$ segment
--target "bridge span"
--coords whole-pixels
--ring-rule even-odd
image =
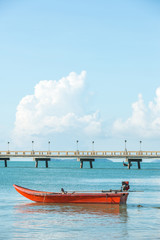
[[[118,159],[124,159],[126,163],[127,164],[129,169],[131,165],[131,162],[137,162],[138,164],[138,168],[140,168],[140,162],[142,162],[142,159],[160,159],[160,151],[35,151],[31,150],[33,151],[0,151],[0,160],[4,161],[5,163],[5,167],[7,167],[7,161],[11,159],[12,158],[33,158],[33,159],[36,163],[36,167],[38,167],[38,161],[45,161],[46,163],[46,167],[48,167],[48,162],[52,159],[77,159],[78,162],[79,160],[81,164],[80,166],[82,169],[83,165],[83,162],[86,161],[90,162],[90,166],[92,169],[92,162],[96,159],[113,159],[111,158]]]

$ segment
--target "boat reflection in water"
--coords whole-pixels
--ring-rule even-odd
[[[21,213],[45,213],[54,213],[58,214],[62,213],[75,214],[82,214],[101,215],[119,215],[121,214],[125,216],[127,213],[127,207],[126,205],[110,204],[54,204],[44,203],[31,203],[27,204],[23,204],[17,205],[16,204],[15,209]]]
[[[101,238],[98,239],[104,239],[104,232],[107,236],[111,236],[114,233],[112,229],[116,226],[117,230],[121,232],[121,226],[123,222],[123,232],[126,236],[128,231],[127,224],[128,220],[127,207],[126,205],[102,204],[54,204],[32,203],[27,204],[19,204],[14,206],[14,215],[16,220],[13,224],[14,230],[14,234],[13,232],[14,239],[25,239],[34,239],[32,238],[39,239],[93,239],[94,237],[95,231],[98,231]],[[106,239],[112,239],[110,237]]]

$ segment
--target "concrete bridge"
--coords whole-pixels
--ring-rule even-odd
[[[140,167],[140,162],[142,162],[142,159],[160,159],[160,151],[0,151],[0,161],[4,161],[5,165],[6,168],[7,166],[7,161],[8,161],[12,158],[32,158],[35,162],[36,167],[38,167],[38,162],[41,161],[45,161],[46,165],[47,168],[48,166],[48,161],[55,158],[56,159],[77,159],[77,161],[80,161],[80,166],[82,169],[83,165],[83,162],[90,162],[90,167],[92,168],[93,167],[92,162],[96,159],[124,159],[126,163],[124,164],[127,165],[129,169],[130,167],[132,162],[137,162],[138,166],[139,169]]]

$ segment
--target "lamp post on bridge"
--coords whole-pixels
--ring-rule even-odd
[[[8,142],[8,153],[9,151],[9,146],[10,142]]]
[[[94,151],[94,141],[92,141],[92,151]]]
[[[79,140],[76,141],[77,145],[77,151],[79,151],[79,147],[78,146]]]
[[[34,151],[34,141],[32,141],[32,151]]]
[[[140,141],[140,150],[141,152],[141,147],[142,141]]]
[[[127,140],[125,140],[125,151],[127,151],[127,147],[126,146]]]
[[[48,141],[48,150],[50,153],[50,141]]]

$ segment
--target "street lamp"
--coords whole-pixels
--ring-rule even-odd
[[[8,142],[8,153],[9,151],[9,146],[10,142]]]
[[[125,151],[127,151],[126,145],[127,141],[126,139],[125,141]]]
[[[50,153],[50,141],[48,141],[48,150]]]
[[[77,151],[80,151],[78,149],[78,145],[79,141],[78,140],[76,141],[77,145]]]
[[[140,150],[141,152],[141,147],[142,141],[140,141]]]
[[[92,151],[94,151],[94,141],[92,141]]]
[[[34,141],[32,141],[32,151],[34,151]]]

